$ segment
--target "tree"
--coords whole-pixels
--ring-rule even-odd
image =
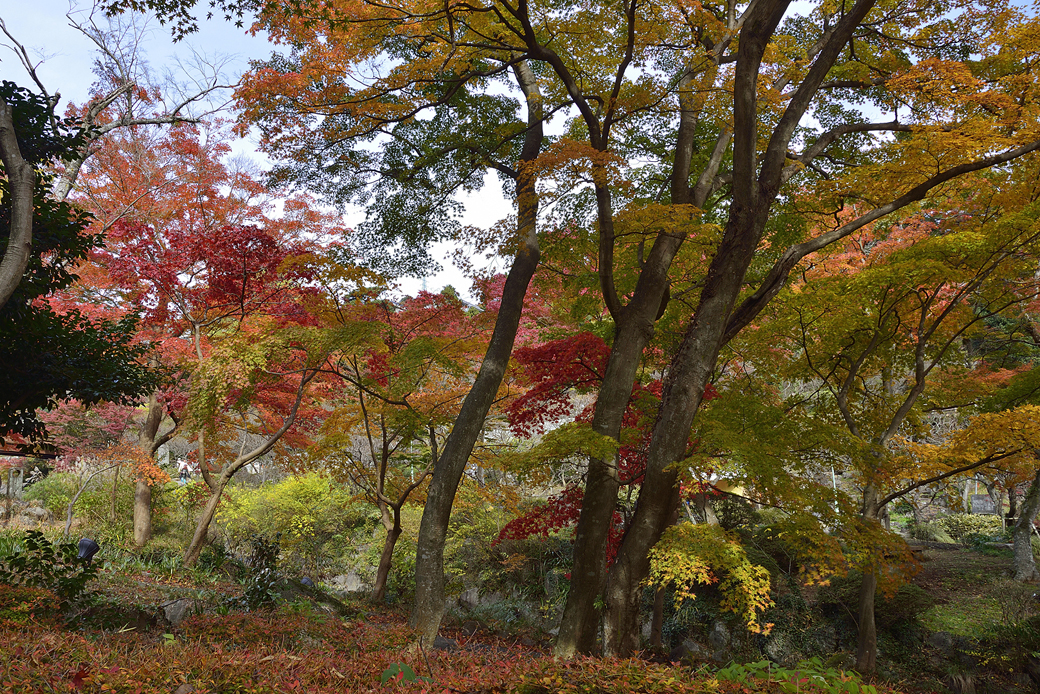
[[[469,315],[457,296],[422,292],[415,298],[406,297],[398,306],[388,300],[363,302],[348,313],[337,310],[337,323],[352,322],[350,329],[368,337],[355,340],[352,351],[339,352],[328,360],[327,373],[343,382],[336,395],[336,408],[327,415],[312,454],[323,467],[347,479],[378,509],[387,534],[371,598],[375,602],[382,602],[396,544],[402,532],[401,515],[403,505],[414,500],[436,467],[446,427],[452,422],[456,409],[469,388],[474,372],[474,349],[482,345],[488,331],[488,312],[482,311]]]
[[[306,257],[343,230],[331,216],[317,211],[305,195],[283,199],[283,216],[271,214],[277,193],[265,190],[250,168],[232,160],[225,131],[220,128],[182,124],[165,130],[141,125],[112,134],[98,146],[83,167],[74,197],[95,214],[96,228],[108,230],[106,247],[95,252],[77,290],[85,297],[106,304],[112,311],[138,310],[143,315],[139,338],[152,343],[155,362],[176,376],[174,382],[148,396],[148,413],[140,430],[139,445],[149,458],[174,434],[185,417],[190,376],[209,353],[211,336],[220,337],[255,315],[277,316],[291,320],[307,313],[298,303]],[[135,509],[135,542],[144,546],[151,534],[150,477],[143,476],[137,485]],[[204,430],[199,437],[198,464],[211,491],[216,485],[206,452]]]
[[[1036,206],[1016,209],[1016,196],[1005,189],[1007,173],[972,177],[942,205],[927,208],[890,225],[874,224],[829,247],[802,270],[802,280],[778,297],[769,315],[746,340],[759,344],[754,357],[745,352],[740,358],[754,374],[750,380],[788,384],[790,394],[781,405],[787,412],[802,411],[808,425],[818,432],[800,435],[800,441],[824,438],[825,457],[844,469],[861,491],[856,514],[867,536],[878,533],[885,506],[914,490],[1020,454],[1029,436],[991,435],[968,447],[964,435],[927,456],[917,447],[908,454],[902,441],[934,438],[929,413],[958,408],[965,413],[987,383],[992,388],[1000,382],[980,376],[990,369],[985,363],[966,368],[962,344],[981,333],[985,323],[1017,312],[1040,297],[1034,271],[1040,238]],[[858,562],[864,574],[860,600],[857,670],[873,672],[876,656],[873,602],[884,555],[881,544],[861,550]],[[993,427],[992,418],[983,416],[972,429]]]
[[[8,179],[0,180],[0,242],[6,247],[21,237],[29,256],[8,301],[0,309],[0,372],[0,430],[4,436],[17,435],[35,444],[45,440],[46,428],[36,411],[53,408],[61,399],[73,398],[88,406],[103,401],[128,403],[156,385],[158,378],[140,364],[147,348],[132,342],[136,324],[132,315],[116,322],[92,317],[79,308],[55,304],[55,295],[76,281],[75,269],[101,241],[101,236],[87,231],[90,217],[67,203],[53,201],[48,195],[46,179],[32,174],[31,223],[28,236],[11,227],[19,222],[20,192],[7,187]],[[13,117],[14,129],[6,134],[15,138],[26,163],[39,169],[68,151],[77,140],[70,121],[62,123],[56,131],[41,98],[6,81],[2,86],[3,110]]]
[[[618,494],[614,460],[591,458],[576,540],[574,576],[556,649],[562,657],[595,649],[600,605],[606,604],[606,651],[627,654],[637,645],[639,594],[649,567],[648,551],[667,525],[676,482],[675,463],[683,458],[693,421],[722,347],[780,291],[800,259],[903,207],[926,198],[934,188],[969,172],[1002,164],[1040,148],[1032,115],[1031,32],[1036,20],[1004,2],[860,2],[839,6],[823,2],[796,16],[789,0],[697,5],[547,5],[501,1],[479,6],[331,1],[302,3],[287,13],[274,3],[259,6],[260,23],[291,49],[256,70],[240,93],[276,151],[310,162],[301,178],[353,198],[375,180],[393,190],[424,189],[427,196],[412,201],[383,194],[373,208],[379,227],[405,242],[422,243],[430,236],[402,235],[394,229],[428,229],[427,201],[446,202],[447,194],[499,150],[503,127],[487,127],[489,109],[506,101],[490,85],[523,60],[533,67],[546,112],[574,116],[538,162],[562,191],[575,190],[575,204],[560,206],[595,231],[598,279],[603,303],[616,326],[592,427],[599,434],[617,440],[641,358],[668,297],[682,292],[686,325],[668,370],[634,522],[625,536],[606,591],[606,546]],[[795,196],[834,211],[852,199],[864,200],[860,215],[808,237],[806,228],[779,223]],[[707,272],[684,287],[671,287],[674,260],[702,240]],[[441,608],[420,607],[423,633],[435,631]],[[183,19],[193,3],[154,3],[168,17]],[[420,564],[437,572],[422,554],[436,551],[436,533],[421,541]],[[420,601],[439,593],[434,577],[419,583]],[[377,63],[386,68],[375,73],[359,68]],[[407,224],[414,211],[426,225]],[[891,121],[872,117],[896,111]],[[721,233],[705,234],[709,222]],[[636,216],[645,223],[625,227]]]
[[[60,201],[64,200],[74,188],[81,168],[111,134],[120,130],[148,125],[170,125],[180,123],[197,123],[221,109],[221,104],[194,113],[195,108],[206,103],[208,99],[231,87],[221,75],[222,65],[197,56],[201,73],[189,76],[192,86],[181,85],[171,80],[160,88],[149,73],[139,49],[146,27],[140,16],[125,19],[109,16],[106,28],[99,26],[94,7],[83,18],[70,11],[66,16],[70,25],[97,47],[95,70],[98,80],[91,88],[92,96],[88,104],[69,107],[70,115],[75,115],[80,125],[79,140],[65,154],[63,167],[53,179],[51,196]],[[6,46],[14,53],[39,92],[53,128],[58,122],[57,112],[61,94],[51,92],[41,79],[26,47],[14,37],[0,18],[0,30],[12,44]]]

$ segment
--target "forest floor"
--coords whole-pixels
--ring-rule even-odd
[[[551,659],[546,641],[532,634],[514,634],[473,623],[447,627],[437,648],[417,648],[404,610],[347,600],[335,608],[299,594],[274,609],[246,611],[240,602],[244,585],[229,572],[186,570],[175,559],[125,554],[107,561],[84,604],[65,616],[5,622],[4,590],[0,590],[0,692],[122,692],[142,694],[385,692],[398,691],[547,694],[551,692],[670,692],[694,694],[760,692],[870,692],[854,678],[820,665],[815,672],[771,667],[756,678],[753,668],[689,665],[592,658],[563,663]],[[881,641],[883,673],[890,684],[877,683],[877,692],[1040,692],[1040,643],[1034,587],[1008,582],[1011,560],[1008,550],[932,544],[921,548],[921,569],[913,580],[936,603],[921,614],[917,627],[897,641]]]
[[[895,645],[888,663],[893,671],[909,690],[930,691],[943,685],[951,691],[1007,693],[1040,691],[1040,604],[1034,596],[1040,586],[1012,582],[1013,563],[1010,549],[1000,545],[987,545],[971,548],[960,545],[929,543],[920,547],[921,567],[912,581],[933,605],[919,614],[918,623],[904,648]]]

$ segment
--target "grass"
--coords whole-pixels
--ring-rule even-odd
[[[969,599],[955,603],[936,605],[922,614],[920,618],[921,625],[932,632],[945,631],[955,635],[974,636],[987,630],[1001,622],[1001,609],[997,600],[989,596],[979,596],[974,599]]]

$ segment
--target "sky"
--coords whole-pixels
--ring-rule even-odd
[[[12,36],[26,48],[41,80],[51,93],[60,92],[63,104],[85,102],[95,78],[92,69],[95,45],[70,24],[68,15],[81,24],[89,21],[90,0],[77,3],[66,0],[0,0],[0,15]],[[226,61],[225,73],[234,79],[248,68],[249,59],[266,59],[276,48],[262,36],[250,36],[247,31],[216,17],[211,20],[199,19],[200,31],[181,42],[174,43],[167,28],[153,21],[148,24],[142,45],[151,71],[157,76],[178,69],[178,61],[190,62],[195,52],[214,62]],[[511,205],[502,195],[500,186],[493,176],[488,176],[483,192],[460,197],[466,209],[461,221],[467,225],[486,227],[512,212]],[[433,250],[442,259],[443,271],[425,280],[408,278],[401,283],[401,292],[413,294],[423,287],[436,292],[449,283],[465,295],[469,292],[470,282],[445,259],[452,248],[445,246]],[[36,90],[30,78],[13,52],[6,36],[0,36],[0,78]],[[255,137],[235,143],[234,152],[256,159],[263,167],[271,163],[258,151]],[[345,219],[349,226],[364,219],[363,210],[357,208],[346,211]],[[93,20],[105,27],[105,19],[99,15]]]

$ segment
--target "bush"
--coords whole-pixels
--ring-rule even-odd
[[[52,473],[34,483],[25,489],[24,499],[41,501],[46,509],[50,512],[55,519],[62,519],[66,517],[68,505],[79,487],[79,481],[76,474],[69,472]]]
[[[934,522],[922,522],[924,523],[911,524],[909,528],[909,533],[910,537],[921,541],[953,544],[955,541],[947,531],[941,526]]]
[[[359,526],[370,526],[369,507],[356,502],[348,491],[324,477],[314,473],[290,478],[253,489],[235,487],[228,490],[229,501],[220,506],[216,522],[222,532],[229,552],[244,554],[253,535],[280,536],[283,565],[296,571],[317,576],[327,574],[331,567],[339,566],[346,555],[354,555],[349,539],[352,531]]]
[[[11,553],[0,557],[0,584],[44,589],[53,593],[59,599],[62,609],[80,596],[85,589],[86,583],[97,576],[97,566],[78,559],[78,547],[68,541],[57,545],[53,544],[39,531],[27,531],[20,546],[16,546]]]
[[[1003,522],[1000,516],[959,513],[946,515],[935,520],[934,524],[946,531],[954,540],[961,541],[966,535],[973,534],[983,535],[993,538],[1000,538],[1004,532]]]

